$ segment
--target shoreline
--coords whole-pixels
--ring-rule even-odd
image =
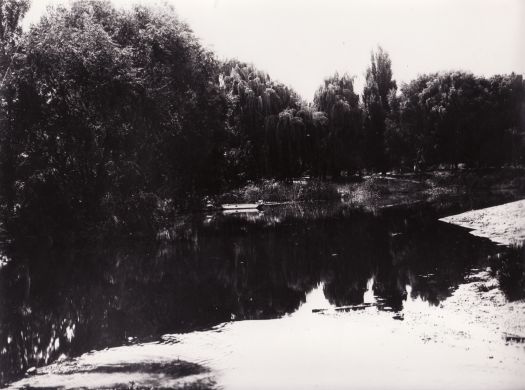
[[[358,177],[350,177],[337,180],[324,180],[307,177],[289,181],[283,181],[272,179],[261,179],[223,192],[210,197],[208,201],[215,205],[227,203],[254,203],[260,201],[267,203],[289,203],[323,201],[339,201],[357,206],[378,207],[395,204],[413,203],[415,201],[431,202],[441,199],[453,198],[458,195],[498,192],[507,192],[516,194],[515,200],[525,197],[525,168],[488,168],[487,169],[430,171],[421,173],[389,173],[385,175],[375,174]]]
[[[522,245],[525,241],[525,199],[499,205],[481,209],[469,211],[439,219],[440,221],[457,225],[471,230],[470,234],[480,237],[485,237],[498,244],[509,246]]]

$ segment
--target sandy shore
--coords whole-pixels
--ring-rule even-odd
[[[499,244],[508,245],[515,245],[522,244],[525,240],[525,199],[501,205],[467,212],[440,219],[441,221],[472,229],[471,234],[476,236],[485,237]]]
[[[522,302],[508,303],[497,286],[497,281],[485,270],[473,274],[441,306],[431,306],[420,298],[409,299],[405,302],[402,321],[392,320],[392,312],[378,311],[374,306],[358,311],[337,313],[325,298],[322,285],[309,293],[304,304],[295,312],[283,318],[264,321],[243,321],[227,323],[206,331],[164,336],[162,341],[118,347],[90,353],[37,369],[33,374],[11,385],[13,389],[35,388],[136,389],[170,388],[177,389],[291,389],[342,388],[349,384],[358,389],[512,389],[523,389],[524,364],[522,343],[513,343],[508,337],[519,337],[524,328],[525,308]],[[370,318],[374,319],[374,326],[370,327]]]

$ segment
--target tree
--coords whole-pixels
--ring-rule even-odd
[[[231,103],[230,122],[231,136],[230,141],[231,149],[227,154],[231,156],[231,168],[239,179],[258,178],[268,176],[285,178],[298,172],[297,166],[294,168],[290,165],[297,165],[296,157],[290,154],[297,146],[298,140],[289,138],[297,131],[292,129],[292,122],[297,125],[297,120],[291,120],[302,104],[297,93],[290,88],[271,79],[269,75],[250,65],[235,60],[225,61],[222,67],[221,84]]]
[[[328,131],[326,145],[328,153],[324,156],[327,158],[325,174],[328,172],[332,175],[336,177],[340,175],[341,171],[354,172],[361,168],[361,111],[359,107],[359,96],[354,92],[353,83],[353,78],[345,74],[341,76],[336,72],[332,77],[327,78],[324,83],[317,91],[314,97],[314,103],[317,110],[326,113],[328,120]]]
[[[365,147],[368,166],[384,173],[388,166],[387,157],[385,153],[385,144],[384,135],[386,127],[385,123],[386,119],[390,112],[390,106],[388,101],[388,97],[392,90],[396,91],[397,87],[396,83],[392,78],[391,61],[389,55],[379,46],[376,53],[371,53],[371,63],[366,72],[366,81],[363,92],[363,100],[365,115],[364,127],[365,133]]]
[[[30,3],[29,0],[0,0],[0,60],[1,82],[1,87],[3,87],[7,78],[15,55],[18,50],[22,34],[21,24],[24,17],[29,8]]]
[[[0,199],[4,199],[9,214],[13,211],[14,197],[14,181],[15,159],[14,151],[11,146],[11,140],[13,136],[13,101],[15,92],[12,84],[13,80],[12,71],[13,63],[19,52],[22,35],[21,23],[30,5],[29,0],[0,0]]]
[[[20,207],[15,219],[26,222],[17,224],[35,232],[41,223],[49,230],[114,223],[126,229],[154,229],[155,211],[170,198],[184,205],[189,195],[209,191],[220,184],[223,166],[222,144],[225,130],[226,100],[218,85],[218,64],[212,54],[203,49],[190,30],[169,8],[154,11],[144,7],[136,7],[131,11],[116,11],[109,2],[93,1],[76,1],[70,8],[58,7],[51,11],[31,30],[23,43],[24,57],[16,67],[16,104],[14,108],[16,138],[9,141],[17,159],[15,166],[16,200]]]
[[[523,127],[520,116],[523,105],[524,90],[522,77],[514,75],[497,75],[490,78],[479,77],[467,72],[454,71],[424,75],[402,86],[400,96],[396,96],[395,102],[396,106],[392,108],[392,128],[388,133],[387,145],[392,153],[399,153],[398,160],[405,166],[426,164],[430,166],[446,165],[455,167],[461,162],[473,167],[499,166],[505,163],[516,163],[523,159]]]

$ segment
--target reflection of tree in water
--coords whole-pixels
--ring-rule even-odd
[[[331,230],[327,243],[332,253],[331,258],[323,264],[323,276],[325,280],[324,292],[329,302],[337,306],[355,305],[363,302],[363,295],[367,288],[367,281],[374,273],[377,264],[381,263],[384,255],[385,228],[368,215],[359,213],[355,213],[349,220],[342,219]]]
[[[61,354],[74,355],[95,348],[123,344],[130,337],[145,339],[169,332],[188,331],[232,320],[274,318],[296,310],[310,290],[324,280],[324,292],[330,303],[339,306],[362,304],[368,280],[374,278],[374,292],[383,307],[400,310],[406,296],[405,285],[412,285],[412,295],[436,304],[451,293],[451,289],[463,280],[465,270],[487,254],[487,250],[478,239],[448,225],[428,221],[420,215],[390,212],[376,217],[357,210],[317,211],[313,213],[300,209],[299,215],[287,210],[279,223],[267,223],[276,219],[273,214],[249,222],[237,217],[216,217],[212,223],[190,222],[185,239],[162,245],[126,242],[121,245],[103,245],[72,249],[46,249],[33,245],[20,245],[34,250],[13,251],[13,260],[0,271],[0,364],[4,378],[34,365],[50,362]]]
[[[509,300],[516,300],[525,298],[525,242],[522,242],[518,245],[513,245],[507,250],[491,256],[490,260],[492,273],[498,278],[499,285]]]

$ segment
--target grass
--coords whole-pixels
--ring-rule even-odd
[[[336,187],[333,183],[325,182],[318,180],[298,181],[288,182],[272,180],[261,180],[256,182],[248,184],[242,187],[222,194],[215,198],[215,204],[232,203],[253,203],[258,201],[269,202],[300,202],[317,201],[340,200],[340,195]]]
[[[390,205],[412,204],[416,202],[447,202],[447,199],[453,202],[456,196],[465,194],[502,191],[511,192],[517,196],[525,195],[525,168],[503,168],[496,169],[459,170],[453,171],[436,171],[414,174],[415,173],[381,175],[377,174],[371,175],[358,182],[342,182],[322,181],[317,179],[305,180],[296,180],[289,182],[273,180],[260,180],[226,192],[214,197],[211,202],[216,205],[227,203],[254,203],[258,201],[269,202],[292,202],[338,201],[358,207],[379,208]]]
[[[508,168],[494,168],[476,169],[460,171],[437,171],[432,174],[432,181],[438,186],[459,186],[470,190],[483,189],[490,189],[494,187],[500,187],[501,189],[510,188],[515,188],[525,192],[525,168]]]

